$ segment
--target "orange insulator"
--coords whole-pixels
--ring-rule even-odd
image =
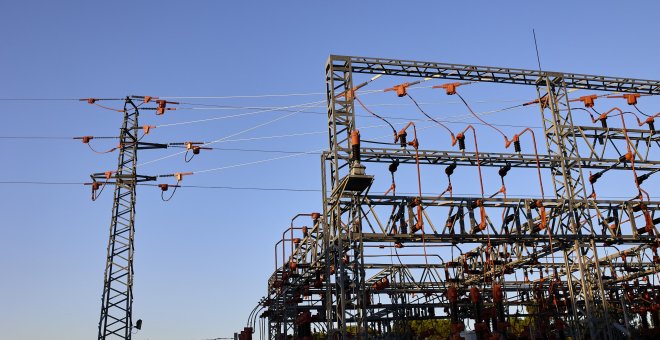
[[[158,186],[163,192],[168,190],[169,189],[169,185],[167,184],[158,184]]]
[[[447,291],[447,297],[449,301],[453,303],[458,301],[458,295],[457,288],[454,286],[450,286]]]
[[[307,237],[308,235],[308,227],[304,226],[303,225],[302,230],[303,236]]]
[[[194,173],[192,172],[176,172],[178,173],[174,173],[174,177],[176,177],[177,181],[182,181],[183,177],[184,176],[188,175],[192,175]]]
[[[312,220],[316,221],[317,220],[321,217],[321,214],[317,212],[313,212],[312,214],[311,212],[311,216]]]
[[[502,302],[503,300],[503,293],[502,288],[500,284],[493,284],[493,300],[498,303]]]
[[[584,105],[586,108],[590,108],[594,107],[595,103],[594,102],[598,97],[598,95],[588,95],[586,96],[582,96],[576,99],[570,100],[568,101],[573,102],[578,101],[582,101]]]
[[[384,283],[385,288],[389,287],[390,283],[387,277],[385,277],[382,279],[383,285]]]
[[[295,271],[297,268],[297,263],[296,261],[293,261],[289,262],[289,268],[293,271]]]
[[[180,104],[177,102],[172,102],[164,100],[156,100],[157,105],[156,112],[157,115],[162,115],[167,110],[176,110],[176,108],[167,108],[166,105],[169,104]]]
[[[299,238],[294,238],[293,241],[294,244],[299,244],[301,241],[301,239]]]
[[[353,130],[351,133],[351,145],[359,145],[360,143],[360,134],[359,130]]]
[[[391,88],[385,89],[384,92],[393,91],[395,91],[398,97],[402,97],[406,95],[407,94],[407,90],[406,90],[410,85],[410,83],[404,83],[402,84],[396,85]]]
[[[141,128],[143,128],[143,131],[145,135],[150,133],[150,130],[154,128],[156,128],[156,126],[149,125],[145,125]]]
[[[637,93],[633,93],[629,94],[624,94],[623,97],[627,100],[627,104],[630,105],[636,105],[637,103],[637,97],[638,99],[641,95]]]
[[[478,303],[480,299],[480,293],[478,288],[474,286],[470,288],[470,298],[473,303]]]
[[[453,82],[455,83],[450,83],[439,85],[433,86],[433,88],[441,88],[446,90],[446,94],[448,95],[452,95],[456,94],[456,89],[457,87],[462,85],[462,83],[458,82]]]

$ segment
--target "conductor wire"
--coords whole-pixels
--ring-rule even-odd
[[[500,129],[493,125],[485,121],[478,116],[472,109],[467,102],[461,95],[460,93],[456,92],[456,93],[461,100],[465,105],[472,115],[484,124],[494,129],[498,132],[504,137],[505,141],[507,140],[507,137]]]
[[[414,98],[408,93],[406,93],[407,97],[411,99],[415,105],[419,110],[422,114],[432,121],[441,126],[449,132],[452,138],[454,138],[454,135],[452,131],[445,125],[435,119],[429,115],[425,112]]]
[[[396,130],[392,124],[384,118],[372,111],[367,108],[357,95],[354,95],[354,99],[362,106],[364,110],[386,123],[391,128],[396,139],[397,134]]]

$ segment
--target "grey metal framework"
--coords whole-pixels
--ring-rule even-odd
[[[112,173],[95,173],[91,175],[93,182],[115,185],[111,220],[104,279],[104,284],[98,334],[98,339],[131,339],[133,324],[132,314],[133,292],[133,280],[134,274],[133,267],[135,224],[136,185],[140,182],[156,180],[155,176],[147,176],[136,174],[137,150],[154,148],[152,144],[140,142],[138,138],[139,127],[138,123],[139,111],[133,100],[127,97],[124,105],[122,126],[120,132],[120,142],[118,164],[116,172]]]
[[[660,334],[660,287],[649,278],[660,271],[659,244],[660,202],[641,197],[640,176],[660,171],[657,155],[660,139],[653,128],[575,126],[567,90],[573,88],[660,96],[660,81],[506,68],[331,55],[326,65],[326,83],[328,107],[329,149],[321,156],[323,213],[314,215],[310,227],[295,227],[293,222],[276,246],[275,270],[269,280],[267,295],[252,314],[248,326],[252,326],[258,312],[267,320],[269,339],[310,337],[312,325],[330,338],[409,338],[411,320],[450,319],[451,338],[457,340],[468,319],[479,339],[506,339],[512,308],[526,306],[528,312],[516,315],[535,317],[530,329],[530,338],[621,339],[639,335]],[[356,131],[353,75],[357,73],[526,85],[536,87],[548,155],[459,151],[419,150],[411,144],[396,148],[363,146],[352,132]],[[555,197],[517,198],[408,195],[378,195],[370,193],[373,177],[365,173],[363,163],[423,164],[429,166],[542,168],[550,171]],[[604,200],[589,192],[595,181],[586,171],[606,172],[610,170],[636,174],[640,196],[625,200]],[[434,253],[441,247],[458,251],[449,258]],[[403,248],[420,249],[418,254],[390,255]],[[633,319],[640,323],[641,331],[633,327]]]

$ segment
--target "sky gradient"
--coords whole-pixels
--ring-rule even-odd
[[[241,135],[240,139],[306,133],[297,137],[228,142],[186,164],[180,156],[139,167],[142,173],[155,174],[212,169],[288,155],[272,151],[312,151],[327,147],[323,67],[329,54],[339,54],[537,69],[532,30],[536,29],[543,69],[659,80],[657,15],[660,6],[652,2],[556,1],[553,5],[523,1],[502,2],[372,1],[159,1],[91,3],[87,2],[5,1],[0,6],[0,93],[1,181],[86,182],[90,173],[116,168],[116,153],[98,156],[70,136],[116,136],[121,120],[120,114],[73,100],[46,101],[5,99],[36,99],[119,98],[129,95],[192,97],[279,94],[313,94],[301,96],[185,100],[200,108],[203,103],[232,106],[286,106],[319,101],[321,105]],[[134,319],[144,319],[143,329],[134,339],[203,339],[228,336],[241,329],[254,305],[266,290],[266,281],[273,269],[273,245],[295,214],[321,210],[319,155],[312,154],[198,174],[185,178],[188,185],[306,189],[298,192],[214,189],[181,189],[170,202],[162,202],[156,188],[139,188],[137,206],[134,305]],[[4,339],[91,339],[97,334],[112,197],[110,187],[95,203],[90,200],[89,186],[0,184],[0,337]],[[153,142],[207,141],[221,138],[291,113],[278,111],[241,117],[157,128],[150,137]],[[240,110],[176,110],[159,117],[150,112],[141,113],[141,123],[158,125],[244,113]],[[496,100],[534,98],[534,90],[487,87],[470,93],[471,98],[489,100],[478,109],[491,110],[509,105]],[[530,115],[507,114],[489,117],[492,122],[503,124],[539,124],[538,111],[530,110]],[[178,150],[140,152],[140,162],[157,159]],[[454,105],[455,113],[435,113],[439,117],[467,114],[463,107]],[[510,190],[521,195],[529,185],[521,180]],[[63,139],[8,139],[17,136],[49,136]],[[616,188],[605,188],[602,195],[626,196]],[[392,102],[392,97],[369,98],[372,103]],[[485,131],[484,146],[499,137]],[[369,134],[376,136],[389,134],[382,126]],[[96,148],[112,147],[114,142],[98,142]],[[465,185],[462,192],[475,193],[476,186]],[[386,190],[388,178],[376,183]],[[494,189],[499,179],[492,176],[490,186]],[[397,107],[381,109],[395,115]],[[449,148],[449,142],[441,142],[437,148]],[[391,80],[374,88],[394,85]],[[379,122],[365,119],[363,126]],[[429,92],[423,99],[434,100]]]

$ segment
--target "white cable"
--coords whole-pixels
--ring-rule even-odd
[[[263,163],[277,160],[294,157],[310,154],[318,153],[326,149],[322,148],[320,149],[303,152],[282,156],[266,159],[260,160],[244,163],[242,163],[204,170],[195,171],[192,173],[197,174],[202,173],[222,170],[239,167]]]
[[[305,109],[306,107],[301,108],[301,109],[288,114],[254,126],[240,131],[236,133],[218,139],[201,145],[199,146],[202,147],[217,143],[242,134],[256,129],[273,123],[298,113]],[[184,154],[187,150],[180,152],[149,161],[139,164],[136,167],[152,163],[179,155]]]
[[[300,96],[304,96],[321,95],[326,94],[323,92],[312,92],[308,93],[302,93],[280,94],[275,94],[253,95],[245,95],[223,96],[165,96],[158,97],[164,99],[223,99],[246,98],[251,98],[274,97],[279,97]]]
[[[165,99],[224,99],[247,98],[255,98],[278,97],[301,96],[323,95],[327,94],[324,92],[311,92],[307,93],[301,93],[279,94],[250,95],[217,96],[161,96],[158,98]],[[381,92],[384,90],[369,90],[362,93],[366,94],[367,93]]]
[[[204,119],[174,123],[158,125],[157,127],[162,127],[175,126],[196,123],[225,119],[234,117],[252,115],[260,113],[276,111],[285,109],[303,107],[303,109],[309,108],[314,104],[318,104],[324,102],[324,100],[318,101],[307,103],[294,105],[290,106],[278,107],[264,110],[260,110],[236,115],[216,117]],[[301,112],[303,110],[300,110],[293,113]]]

